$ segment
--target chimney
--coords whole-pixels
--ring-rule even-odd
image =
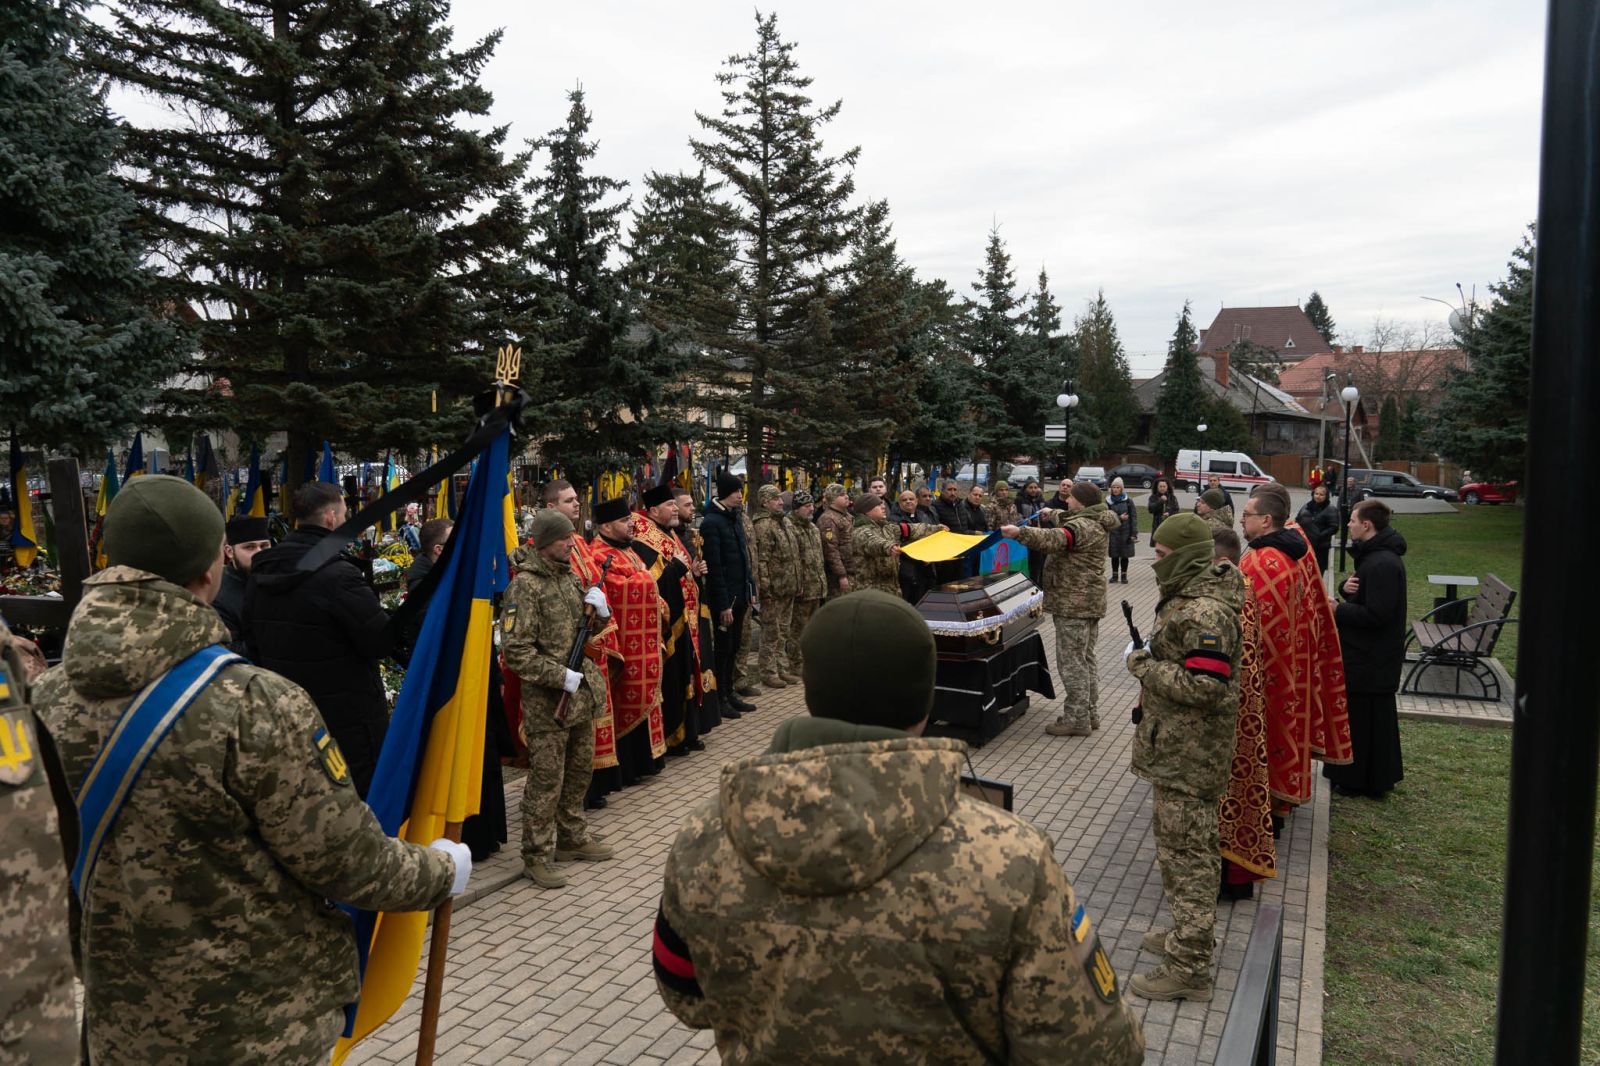
[[[1216,381],[1224,387],[1229,385],[1230,370],[1229,364],[1230,354],[1225,351],[1214,352],[1215,375]]]
[[[1364,346],[1360,345],[1354,345],[1351,349],[1351,354],[1359,355],[1364,353]]]
[[[1343,346],[1340,344],[1332,344],[1332,351],[1335,355],[1339,355],[1343,353]]]

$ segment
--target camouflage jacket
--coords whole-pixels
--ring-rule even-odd
[[[825,509],[816,522],[822,540],[827,584],[830,593],[838,587],[841,578],[855,578],[857,568],[857,561],[852,542],[853,516],[830,507]]]
[[[75,848],[77,833],[70,795],[60,795],[60,808],[52,786],[64,788],[57,766],[46,767],[55,756],[47,734],[41,734],[25,700],[28,678],[5,624],[0,621],[0,935],[6,947],[0,955],[0,1066],[77,1062],[79,1047],[74,966],[69,927],[70,861],[65,849]]]
[[[791,527],[791,520],[782,514],[763,509],[752,521],[754,532],[754,554],[760,564],[756,572],[758,597],[765,601],[769,596],[776,600],[794,599],[799,589],[799,547]]]
[[[1234,512],[1232,506],[1226,506],[1214,509],[1201,516],[1213,529],[1233,529],[1235,524]]]
[[[899,559],[894,549],[912,541],[939,531],[938,525],[872,519],[861,515],[855,521],[852,540],[857,560],[856,588],[877,588],[897,597],[901,595],[899,580]]]
[[[790,516],[790,530],[797,544],[799,563],[797,572],[798,588],[796,598],[801,601],[826,599],[828,586],[825,568],[822,535],[815,522],[811,520]]]
[[[782,1063],[1111,1064],[1143,1062],[1140,1023],[1124,1002],[1089,916],[1077,902],[1045,833],[1012,814],[966,797],[957,788],[966,746],[950,738],[916,738],[889,730],[803,715],[780,726],[769,752],[724,766],[718,796],[697,807],[683,823],[667,861],[654,950],[658,989],[671,1011],[691,1027],[713,1029],[724,1064]]]
[[[1008,496],[1003,499],[992,496],[985,509],[989,520],[989,529],[999,529],[1002,525],[1016,524],[1019,520],[1019,511],[1015,496]]]
[[[1155,628],[1145,650],[1136,651],[1128,660],[1128,670],[1141,682],[1143,714],[1133,739],[1132,768],[1137,775],[1157,785],[1204,800],[1219,799],[1226,790],[1234,748],[1238,712],[1239,664],[1242,648],[1241,614],[1245,596],[1242,575],[1231,563],[1219,563],[1200,572],[1158,605]]]
[[[326,1061],[344,1021],[343,1007],[358,997],[357,953],[349,917],[330,902],[378,910],[429,910],[448,898],[454,863],[440,852],[385,836],[370,808],[362,802],[314,704],[302,689],[264,669],[235,663],[202,690],[151,755],[103,843],[79,927],[90,1057],[96,1065],[220,1059],[233,1063],[309,1063]],[[141,570],[114,566],[90,578],[66,634],[62,663],[39,679],[34,703],[56,742],[68,782],[81,782],[129,700],[178,661],[229,636],[215,611],[185,590]]]
[[[747,503],[736,509],[735,516],[744,533],[746,558],[749,573],[753,581],[758,572],[760,559],[755,543],[753,523],[749,513],[751,504]]]
[[[1108,533],[1120,521],[1102,504],[1095,504],[1074,513],[1058,512],[1056,518],[1040,520],[1060,523],[1054,528],[1021,527],[1018,539],[1031,552],[1040,552],[1046,556],[1042,581],[1047,611],[1058,617],[1099,619],[1105,615]]]
[[[501,652],[505,666],[520,678],[523,730],[526,735],[554,732],[592,719],[604,699],[605,676],[587,655],[581,668],[585,678],[568,702],[565,727],[558,724],[553,716],[563,691],[567,656],[578,631],[583,609],[583,590],[569,565],[558,566],[542,556],[532,545],[522,545],[512,554],[511,563],[517,572],[504,595],[501,625]],[[597,620],[591,628],[599,634],[601,624]]]

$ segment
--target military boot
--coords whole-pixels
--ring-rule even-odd
[[[789,684],[778,675],[774,674],[763,677],[761,684],[766,688],[771,689],[777,689],[787,687]]]
[[[1149,972],[1137,975],[1130,980],[1128,986],[1133,993],[1148,1000],[1159,1001],[1183,1000],[1196,1001],[1210,1001],[1212,997],[1212,982],[1206,978],[1193,978],[1176,973],[1165,963]]]
[[[1141,940],[1141,945],[1144,950],[1160,956],[1166,956],[1166,939],[1172,930],[1165,928],[1150,929]]]
[[[1046,725],[1045,732],[1052,736],[1079,737],[1089,736],[1091,732],[1090,726],[1070,723],[1063,718],[1059,718]]]
[[[568,879],[547,860],[537,860],[525,863],[524,874],[540,888],[549,889],[555,889],[565,887],[568,883]]]
[[[787,671],[780,674],[781,679],[790,685],[798,686],[802,684],[802,678],[796,674]]]
[[[613,858],[614,852],[611,847],[592,841],[574,848],[557,847],[554,854],[556,861],[601,861]]]

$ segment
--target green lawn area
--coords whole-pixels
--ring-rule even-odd
[[[1443,594],[1442,588],[1428,584],[1427,574],[1453,574],[1477,576],[1492,572],[1520,592],[1525,509],[1519,506],[1493,506],[1457,507],[1457,514],[1395,515],[1394,526],[1404,535],[1409,549],[1404,557],[1408,580],[1408,610],[1413,621],[1432,608],[1434,598]],[[1518,627],[1512,624],[1504,629],[1495,655],[1514,678]],[[1336,537],[1331,558],[1336,566],[1338,541]],[[1520,600],[1512,609],[1513,617],[1520,613]]]
[[[1324,1061],[1329,1066],[1404,1064],[1411,1066],[1468,1066],[1493,1060],[1499,940],[1501,930],[1511,731],[1401,720],[1406,778],[1385,801],[1334,796],[1330,821]],[[1593,932],[1600,924],[1599,894],[1592,901],[1582,1062],[1600,1062],[1600,949]]]

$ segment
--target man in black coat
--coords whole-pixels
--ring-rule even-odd
[[[713,619],[718,628],[715,644],[715,678],[726,709],[741,713],[756,710],[756,705],[738,696],[735,690],[735,663],[747,611],[754,597],[754,575],[750,573],[745,533],[738,512],[742,504],[743,484],[736,476],[723,471],[716,479],[716,498],[703,514],[700,528],[707,570],[706,589]]]
[[[347,517],[347,508],[339,488],[319,481],[303,485],[293,496],[292,512],[297,528],[279,545],[255,557],[245,599],[244,626],[248,655],[256,664],[283,675],[308,692],[342,751],[358,794],[366,795],[387,727],[389,712],[378,661],[394,652],[396,641],[389,619],[357,561],[340,553],[313,571],[298,570],[298,562]]]
[[[272,547],[266,517],[243,516],[228,520],[225,530],[223,579],[213,606],[230,631],[229,649],[241,654],[245,651],[242,620],[247,582],[255,555]]]
[[[1396,698],[1400,682],[1407,628],[1406,572],[1402,557],[1408,548],[1402,535],[1390,525],[1391,509],[1377,498],[1355,503],[1348,525],[1356,571],[1340,588],[1344,601],[1335,606],[1335,619],[1342,645],[1353,753],[1350,765],[1324,767],[1323,773],[1336,790],[1382,798],[1403,776]]]

